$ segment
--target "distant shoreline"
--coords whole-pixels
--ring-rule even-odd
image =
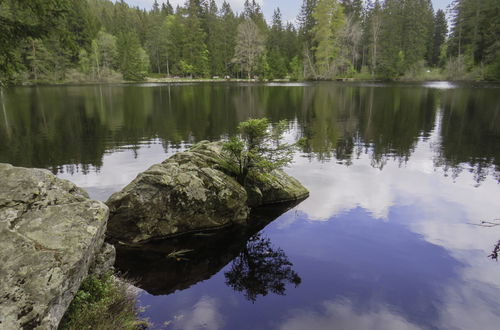
[[[53,82],[40,82],[36,83],[30,82],[8,85],[3,87],[8,87],[61,86],[101,85],[132,84],[175,84],[210,83],[250,83],[254,84],[269,83],[285,84],[304,83],[335,82],[344,82],[348,83],[365,82],[388,83],[414,83],[437,82],[470,83],[485,83],[500,84],[500,81],[482,80],[461,80],[439,79],[382,79],[340,78],[328,80],[300,80],[280,79],[270,80],[248,79],[231,78],[231,79],[196,78],[156,78],[148,77],[144,80],[132,81],[127,80],[105,81],[75,81]]]

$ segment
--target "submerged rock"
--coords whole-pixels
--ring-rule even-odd
[[[112,264],[113,253],[108,246],[103,248],[104,237],[109,209],[101,202],[89,200],[87,193],[68,181],[59,179],[47,170],[15,167],[7,164],[0,164],[0,306],[0,329],[55,329],[97,256],[102,251],[100,262],[107,265]]]
[[[188,151],[179,153],[159,164],[154,165],[146,171],[142,173],[121,191],[113,194],[106,203],[110,209],[108,232],[110,236],[125,243],[140,243],[160,238],[197,231],[220,228],[233,224],[245,224],[251,207],[299,200],[307,197],[309,193],[298,181],[279,170],[264,174],[253,176],[244,188],[231,176],[224,172],[222,165],[222,143],[205,141],[197,144]]]

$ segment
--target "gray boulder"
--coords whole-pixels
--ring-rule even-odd
[[[205,141],[197,144],[188,151],[176,154],[162,163],[154,165],[146,171],[142,173],[121,191],[113,194],[106,203],[111,208],[107,234],[123,243],[132,244],[141,243],[155,239],[197,231],[220,228],[234,224],[245,224],[251,207],[299,200],[307,197],[309,193],[299,182],[282,171],[278,170],[265,174],[252,177],[247,186],[243,187],[231,176],[224,172],[222,165],[222,143]]]
[[[0,306],[0,329],[55,329],[99,252],[103,251],[102,259],[106,256],[113,259],[113,253],[109,251],[109,247],[103,247],[104,236],[109,209],[101,202],[89,200],[87,193],[68,181],[59,179],[47,170],[15,167],[7,164],[0,164]]]
[[[194,148],[187,152],[178,153],[160,164],[155,165],[139,175],[127,186],[121,191],[112,195],[106,203],[110,209],[110,219],[108,227],[108,235],[127,243],[138,243],[181,233],[210,229],[220,228],[236,223],[244,223],[250,211],[246,204],[247,196],[245,190],[238,182],[228,175],[216,169],[219,145],[206,145],[205,148]]]
[[[252,207],[264,206],[295,201],[303,199],[309,196],[309,191],[296,179],[287,174],[281,170],[274,170],[269,173],[260,173],[255,175],[251,175],[247,180],[246,189],[249,196],[249,200],[248,204]]]

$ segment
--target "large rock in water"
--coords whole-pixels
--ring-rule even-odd
[[[87,193],[68,181],[59,179],[47,170],[20,168],[5,164],[0,164],[0,329],[55,329],[78,289],[94,260],[101,250],[109,254],[109,248],[103,245],[109,208],[101,202],[89,200]]]
[[[218,161],[219,145],[206,145],[202,148],[194,148],[187,152],[178,153],[160,164],[156,164],[141,174],[120,192],[113,194],[106,203],[110,209],[110,219],[108,227],[108,235],[128,243],[137,243],[181,233],[222,227],[235,223],[241,223],[246,220],[249,210],[246,204],[247,196],[243,187],[231,177],[215,168]]]
[[[108,235],[123,242],[133,244],[185,233],[220,228],[233,224],[244,224],[248,218],[250,207],[297,200],[307,197],[309,192],[296,180],[279,170],[266,174],[252,177],[248,186],[244,187],[221,169],[222,157],[222,145],[219,141],[212,143],[205,141],[197,144],[188,151],[179,153],[159,164],[154,165],[146,171],[142,173],[121,191],[113,194],[106,203],[110,209],[110,217],[108,227]]]

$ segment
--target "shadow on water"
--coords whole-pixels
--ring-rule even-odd
[[[292,264],[282,249],[274,247],[270,240],[259,233],[262,229],[281,215],[299,203],[295,202],[277,206],[260,208],[253,211],[247,226],[235,226],[220,231],[191,234],[145,244],[138,247],[128,247],[116,245],[117,255],[115,267],[138,287],[153,295],[167,295],[179,290],[184,290],[201,281],[209,279],[232,261],[231,267],[225,274],[226,284],[235,290],[243,293],[248,300],[254,302],[259,295],[265,296],[270,293],[284,295],[288,283],[299,285],[301,281],[300,277],[293,269]]]

